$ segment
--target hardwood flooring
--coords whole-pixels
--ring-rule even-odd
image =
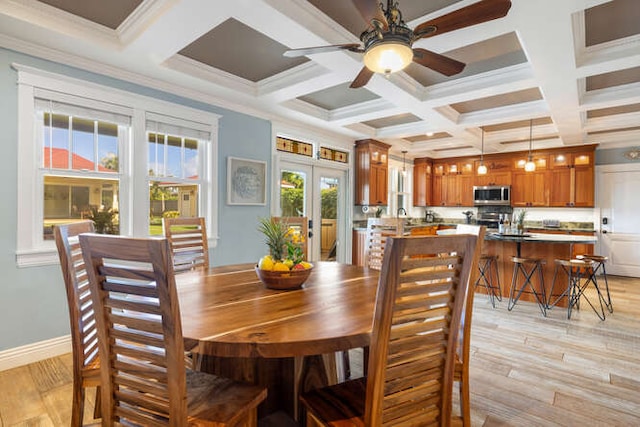
[[[471,398],[473,426],[640,426],[640,279],[611,277],[609,281],[614,305],[614,314],[607,313],[606,321],[600,321],[588,305],[583,302],[580,311],[574,311],[570,320],[566,319],[566,309],[558,307],[550,310],[547,318],[543,318],[536,304],[521,302],[509,313],[506,300],[493,309],[484,295],[476,295],[472,332],[471,367]],[[25,366],[0,372],[0,427],[27,426],[69,426],[71,395],[71,356],[65,355]],[[85,422],[90,422],[95,392],[89,390]],[[354,372],[362,371],[355,351],[351,358]],[[279,425],[273,422],[262,425]]]

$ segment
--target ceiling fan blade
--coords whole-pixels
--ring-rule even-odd
[[[423,23],[417,26],[414,30],[415,39],[429,37],[478,24],[506,16],[511,6],[511,0],[482,0],[476,3]]]
[[[357,43],[350,44],[331,45],[315,47],[292,49],[286,51],[282,54],[287,57],[298,57],[313,54],[330,52],[342,50],[347,50],[355,52],[363,52],[361,45]]]
[[[440,54],[421,48],[414,48],[413,50],[414,54],[413,61],[440,73],[447,76],[451,76],[462,72],[466,65],[466,64]]]
[[[374,19],[381,23],[383,29],[386,31],[388,30],[388,22],[377,0],[351,0],[356,7],[368,25]]]
[[[351,82],[350,88],[359,88],[366,85],[374,74],[374,72],[370,70],[365,66],[361,70],[352,83]]]

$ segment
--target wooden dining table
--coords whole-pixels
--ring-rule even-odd
[[[379,272],[368,268],[331,262],[317,262],[303,287],[295,290],[274,290],[266,288],[259,280],[252,263],[217,267],[180,274],[176,277],[185,346],[195,353],[202,370],[269,387],[267,400],[259,410],[259,417],[281,410],[295,416],[298,392],[331,382],[319,357],[340,351],[369,346]]]

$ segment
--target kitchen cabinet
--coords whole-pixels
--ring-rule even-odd
[[[549,205],[556,207],[594,207],[594,150],[581,152],[569,153],[559,152],[550,155],[550,167],[549,176],[550,196]]]
[[[366,234],[366,230],[352,230],[352,264],[359,266],[365,266],[365,254]]]
[[[433,205],[446,206],[473,206],[474,164],[473,160],[463,159],[456,159],[451,161],[434,164],[433,187],[432,201]]]
[[[388,203],[388,155],[389,145],[372,139],[356,141],[355,154],[355,205],[386,206]]]
[[[517,207],[539,207],[548,206],[547,171],[536,171],[532,172],[519,171],[513,173],[512,180],[512,206]]]
[[[547,168],[548,160],[548,155],[542,155],[540,154],[533,156],[533,160],[536,165],[535,171],[527,172],[523,169],[528,157],[527,153],[520,153],[512,159],[514,168],[512,175],[512,190],[511,194],[513,207],[543,207],[549,205],[549,199],[548,172]]]
[[[485,157],[484,163],[487,168],[487,174],[483,175],[478,175],[477,172],[480,161],[475,162],[474,170],[476,171],[476,176],[474,181],[474,185],[479,186],[507,185],[511,185],[512,181],[511,172],[512,167],[510,159],[491,160]]]
[[[419,158],[414,159],[413,178],[413,206],[430,206],[432,202],[431,198],[432,188],[432,165],[430,159]]]

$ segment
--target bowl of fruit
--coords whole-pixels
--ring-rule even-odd
[[[269,249],[269,255],[262,256],[255,268],[257,276],[266,287],[280,290],[300,288],[308,278],[313,268],[312,264],[305,261],[305,255],[303,249],[304,238],[299,231],[284,222],[271,218],[264,218],[260,220],[259,230],[265,237],[265,242]]]
[[[255,268],[256,273],[261,282],[268,288],[272,289],[283,290],[299,289],[308,278],[313,268],[312,264],[302,261],[294,265],[290,260],[274,261],[270,254],[263,257]]]

